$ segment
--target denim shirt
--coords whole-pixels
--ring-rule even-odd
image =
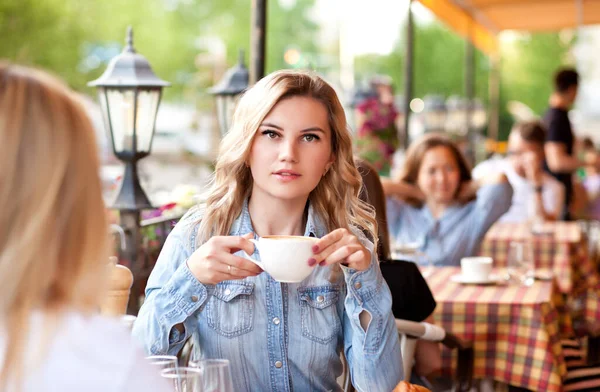
[[[342,372],[341,352],[342,348],[349,365],[353,384],[358,391],[391,391],[403,377],[399,340],[391,308],[392,298],[388,287],[382,277],[372,244],[361,234],[356,234],[373,255],[369,269],[360,272],[342,265],[343,273],[335,283],[330,282],[331,267],[316,267],[311,275],[301,283],[278,283],[266,273],[240,280],[224,281],[215,285],[204,285],[193,276],[186,262],[196,248],[197,223],[202,214],[197,208],[183,217],[169,236],[148,281],[145,300],[134,327],[133,334],[143,345],[148,354],[177,354],[187,339],[191,338],[194,346],[193,357],[197,359],[210,358],[224,358],[230,360],[234,391],[341,391],[336,381]],[[232,226],[229,234],[236,237],[253,231],[246,202],[241,214]],[[323,237],[327,232],[309,206],[305,236]],[[372,316],[366,332],[361,327],[359,316],[364,310]],[[173,326],[184,323],[185,333],[181,334]],[[253,257],[261,257],[255,249]]]
[[[388,198],[386,207],[389,233],[393,241],[397,243],[416,243],[432,265],[441,266],[459,266],[461,258],[468,256],[475,256],[479,251],[480,244],[488,229],[510,208],[513,193],[511,185],[507,182],[483,186],[479,189],[475,200],[465,204],[448,207],[439,219],[435,219],[426,204],[420,208],[413,207],[396,198]]]

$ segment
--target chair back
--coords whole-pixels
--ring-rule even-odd
[[[126,267],[116,263],[117,259],[115,257],[111,257],[111,261],[109,267],[111,269],[110,274],[108,291],[100,306],[102,314],[113,316],[125,315],[129,300],[131,287],[133,283],[133,273]]]

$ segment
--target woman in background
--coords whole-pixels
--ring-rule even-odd
[[[168,387],[135,347],[127,331],[117,321],[105,319],[95,314],[105,290],[108,267],[108,230],[101,190],[97,153],[93,128],[82,106],[77,102],[74,93],[57,80],[42,72],[0,62],[0,144],[3,150],[0,156],[0,314],[1,323],[0,344],[0,390],[13,392],[54,391],[68,392],[91,391],[169,391]]]
[[[403,172],[398,180],[382,179],[387,198],[387,210],[388,228],[394,244],[417,244],[434,266],[458,266],[462,257],[476,255],[486,231],[511,207],[512,189],[504,174],[489,177],[479,181],[472,180],[470,170],[465,159],[456,146],[450,139],[440,134],[429,134],[414,142],[408,149]]]

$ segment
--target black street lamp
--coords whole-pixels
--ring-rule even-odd
[[[120,191],[113,205],[116,209],[135,211],[152,207],[150,202],[140,184],[137,169],[137,161],[150,154],[154,132],[155,122],[163,87],[171,85],[156,76],[146,58],[135,51],[133,44],[133,33],[132,28],[128,26],[127,33],[126,46],[122,53],[112,59],[102,76],[87,85],[97,87],[105,125],[109,132],[114,154],[126,164]]]
[[[97,87],[105,125],[109,133],[114,154],[125,163],[125,171],[119,193],[112,207],[120,211],[120,224],[126,235],[126,248],[121,257],[129,262],[134,278],[128,309],[128,314],[137,314],[139,304],[137,296],[143,290],[144,280],[140,278],[144,273],[143,252],[140,251],[142,242],[141,227],[141,210],[153,207],[140,184],[137,169],[137,161],[149,155],[151,151],[155,122],[163,88],[171,85],[156,76],[146,58],[135,51],[133,44],[133,30],[129,26],[127,30],[126,46],[121,54],[112,59],[102,76],[88,85]]]
[[[244,52],[240,50],[239,62],[233,67],[227,70],[221,80],[208,91],[216,97],[217,113],[221,135],[225,135],[228,131],[231,124],[234,109],[237,102],[237,98],[248,88],[249,82],[249,72],[244,63]]]

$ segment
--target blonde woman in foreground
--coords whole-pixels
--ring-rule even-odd
[[[42,72],[5,63],[0,63],[0,197],[0,331],[0,390],[14,392],[55,391],[65,392],[76,391],[167,391],[165,382],[146,364],[142,355],[133,345],[126,330],[117,321],[104,319],[95,313],[105,288],[108,232],[98,173],[99,168],[92,125],[71,91],[58,81]]]
[[[372,239],[377,239],[376,224],[372,209],[358,198],[362,182],[353,160],[351,139],[343,109],[332,87],[313,73],[283,70],[267,76],[247,91],[236,108],[233,124],[221,145],[213,185],[206,204],[188,213],[170,234],[148,282],[145,301],[134,327],[134,333],[144,344],[149,354],[176,354],[189,337],[193,340],[196,358],[224,358],[230,360],[235,391],[341,391],[336,379],[342,373],[341,350],[348,361],[353,384],[358,391],[391,391],[402,378],[402,363],[398,336],[391,310],[391,295],[380,271],[374,244],[361,233],[364,228]],[[267,235],[302,235],[320,238],[313,247],[314,255],[305,262],[315,267],[310,276],[301,283],[279,283],[240,255],[240,250],[258,257],[250,238]]]

